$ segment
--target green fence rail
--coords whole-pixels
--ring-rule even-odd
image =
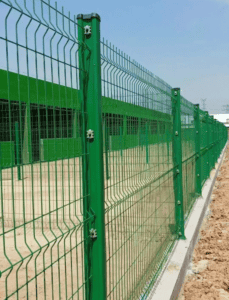
[[[174,88],[133,60],[127,55],[100,37],[100,17],[96,14],[72,16],[43,0],[1,0],[0,5],[0,220],[0,299],[28,299],[145,300],[176,240],[185,237],[185,224],[196,198],[201,195],[202,188],[227,141],[227,128],[182,96],[179,88]]]

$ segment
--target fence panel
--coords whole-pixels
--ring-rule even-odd
[[[43,1],[6,1],[0,2],[1,19],[0,34],[1,64],[0,77],[1,152],[0,209],[0,299],[85,299],[86,291],[85,286],[89,279],[84,272],[85,245],[89,240],[84,234],[84,228],[91,218],[83,219],[83,203],[86,196],[82,192],[82,155],[87,156],[87,153],[82,153],[80,119],[82,115],[78,99],[79,77],[78,56],[79,44],[77,38],[77,23],[75,19],[47,3]]]
[[[148,287],[157,273],[160,263],[176,238],[175,225],[175,210],[173,180],[172,142],[171,135],[173,128],[171,92],[171,87],[118,50],[103,40],[101,46],[102,90],[103,96],[110,105],[104,113],[104,123],[108,133],[104,137],[106,146],[104,162],[109,173],[105,181],[105,219],[107,266],[107,299],[140,299],[144,289]],[[113,114],[108,113],[108,109],[113,110]]]
[[[186,219],[192,206],[196,198],[196,160],[195,137],[195,128],[194,119],[195,109],[194,105],[183,97],[181,97],[181,110],[182,142],[182,148],[183,156],[182,154],[183,178],[183,186],[184,192],[183,190],[184,204],[184,213]]]
[[[219,156],[227,140],[227,128],[180,95],[180,89],[172,87],[105,40],[100,40],[100,18],[97,14],[78,15],[77,19],[44,1],[2,0],[0,7],[0,202],[0,299],[28,299],[145,300],[177,238],[185,238],[185,224],[193,205]]]

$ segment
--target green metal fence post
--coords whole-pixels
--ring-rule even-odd
[[[206,132],[207,138],[207,169],[208,174],[207,178],[209,178],[211,169],[210,168],[210,135],[209,116],[207,111],[205,112],[206,114],[206,120],[207,128]]]
[[[196,161],[196,193],[199,195],[201,195],[201,189],[202,191],[201,184],[201,163],[200,146],[200,142],[201,136],[200,127],[199,108],[199,104],[196,104],[195,107],[195,120],[194,118],[195,126],[195,143]]]
[[[84,217],[88,217],[89,213],[95,216],[93,225],[94,235],[87,232],[85,238],[90,235],[91,239],[88,259],[89,265],[89,291],[86,299],[95,300],[106,300],[106,251],[105,247],[104,196],[104,181],[103,158],[102,112],[101,111],[102,104],[101,99],[101,74],[100,41],[100,16],[94,13],[86,15],[81,14],[77,16],[78,22],[78,38],[80,43],[79,50],[79,66],[82,72],[86,73],[80,81],[80,89],[84,91],[81,95],[82,104],[87,117],[85,127],[87,135],[86,148],[88,155],[86,162],[86,167],[88,168],[87,177],[87,181],[89,194],[86,198],[89,202],[87,206],[90,211],[84,211]]]
[[[216,150],[215,148],[216,154],[216,161],[217,161],[219,153],[218,148],[219,150],[219,141],[218,140],[219,136],[218,133],[219,135],[218,130],[218,122],[217,119],[215,124],[216,136],[216,141],[215,139],[216,146]]]
[[[184,217],[183,198],[182,165],[182,154],[181,131],[181,109],[180,92],[180,88],[173,88],[172,91],[173,114],[173,152],[174,174],[174,186],[175,202],[176,224],[176,228],[180,239],[185,239],[184,226]]]
[[[21,145],[20,147],[19,126],[18,122],[15,122],[15,138],[16,154],[17,166],[17,170],[18,180],[21,180],[21,176],[20,163],[21,165],[20,153]]]
[[[214,168],[214,117],[212,116],[210,116],[211,125],[210,127],[210,131],[211,141],[210,139],[211,145],[211,168]]]

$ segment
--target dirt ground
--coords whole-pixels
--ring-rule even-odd
[[[209,209],[202,226],[199,240],[195,248],[191,264],[186,276],[185,282],[180,293],[179,300],[213,300],[217,299],[224,300],[229,299],[229,147],[228,145],[226,152],[213,192],[212,199]]]

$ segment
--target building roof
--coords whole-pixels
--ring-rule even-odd
[[[229,127],[229,114],[212,114],[210,115],[214,116],[214,118],[223,123],[225,123],[223,124],[227,127]]]

